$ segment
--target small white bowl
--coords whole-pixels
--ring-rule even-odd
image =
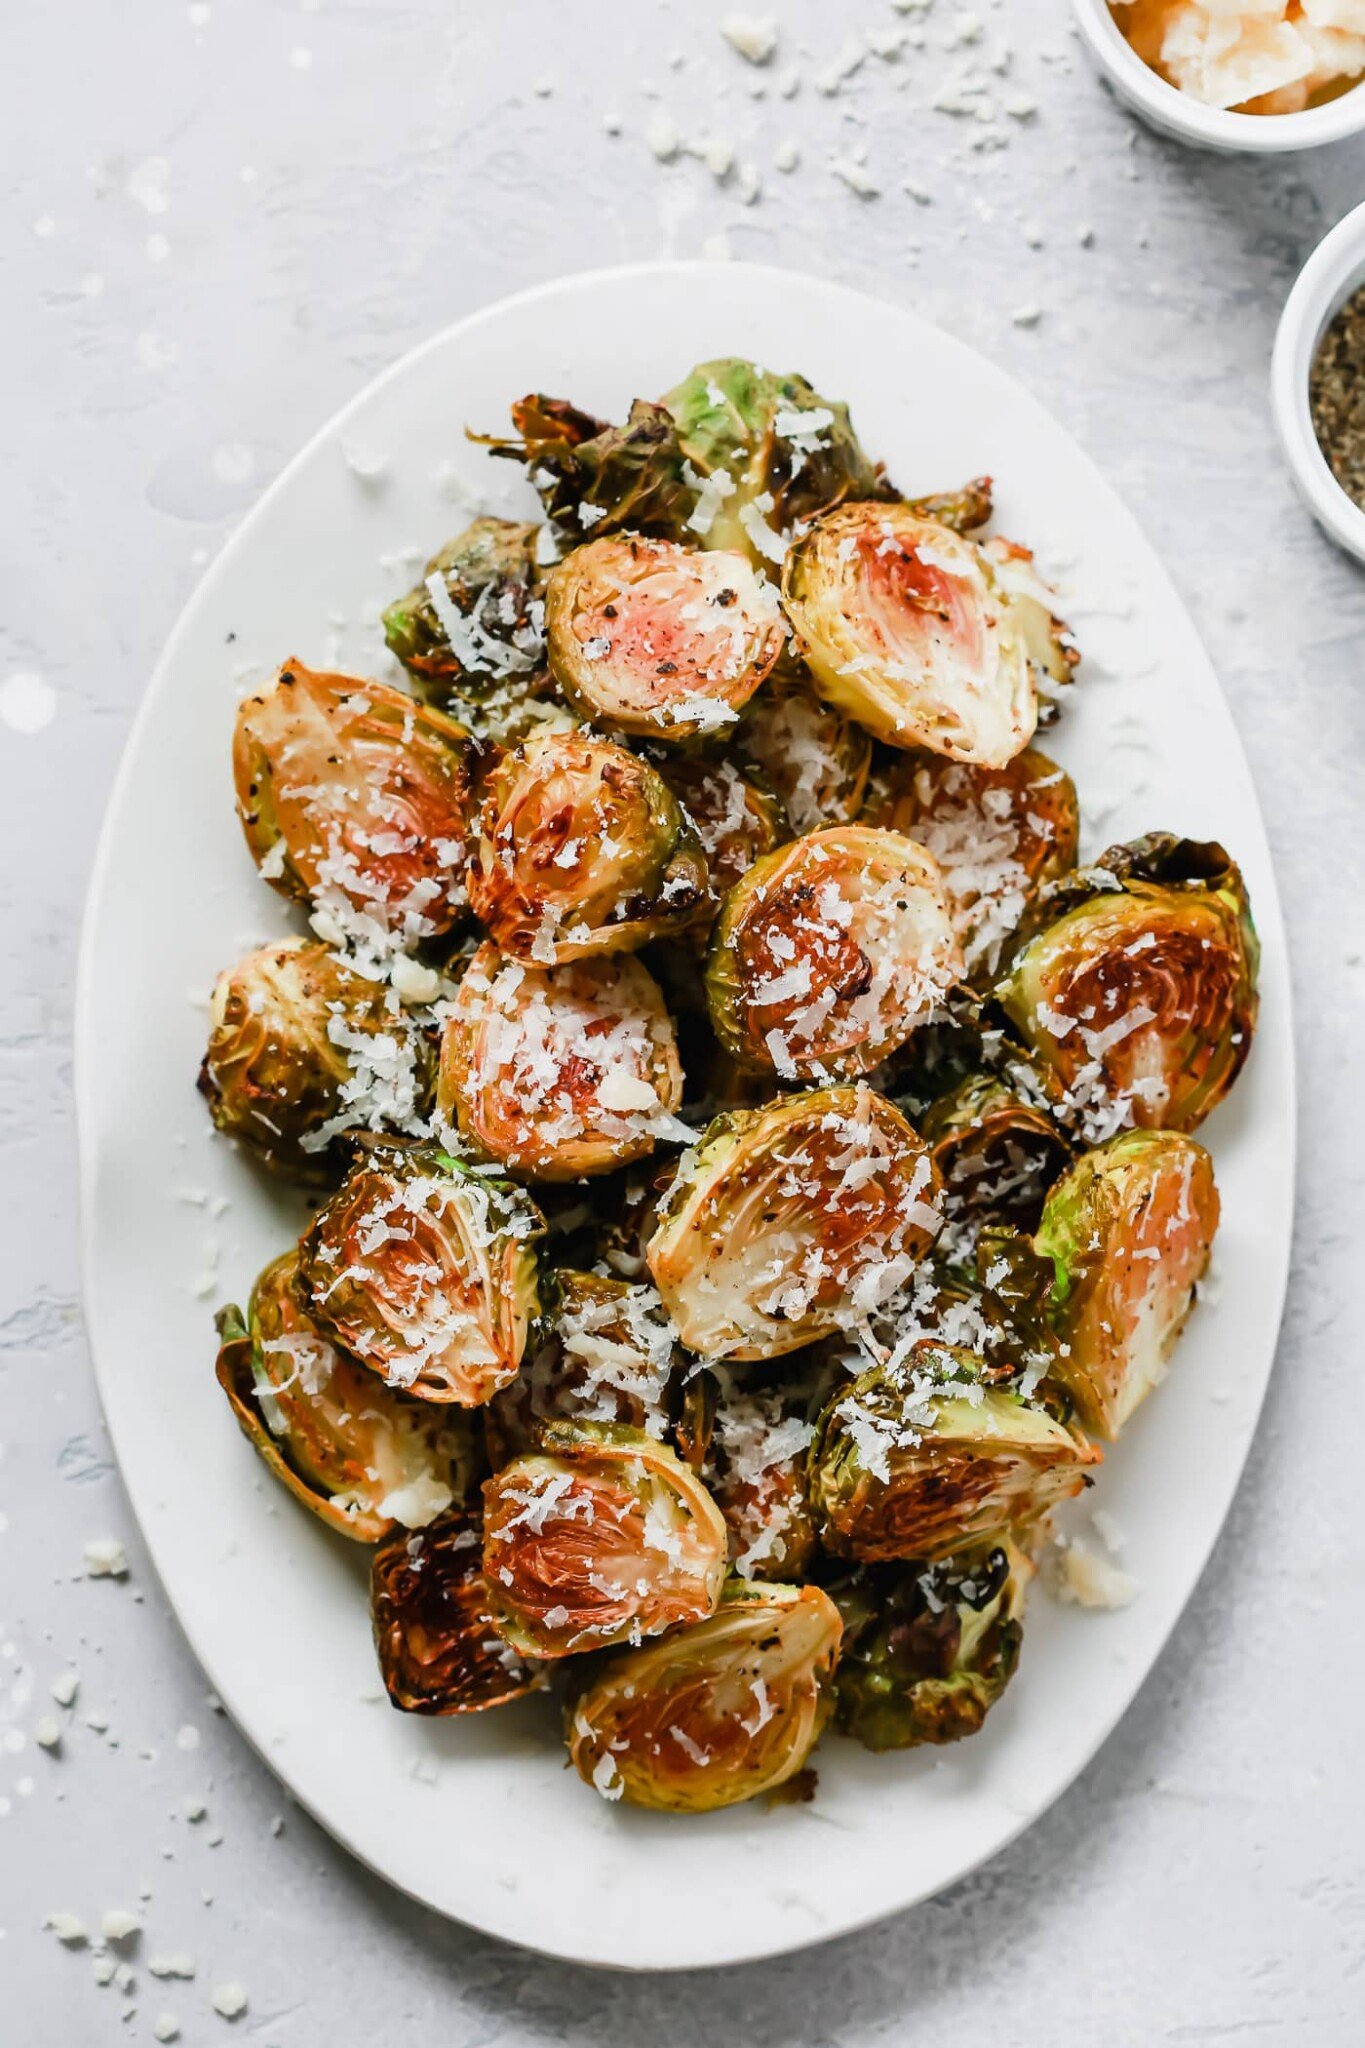
[[[1365,515],[1336,480],[1318,442],[1312,422],[1309,399],[1309,376],[1321,338],[1338,309],[1365,280],[1365,204],[1359,205],[1335,226],[1319,245],[1301,271],[1282,312],[1273,349],[1271,375],[1272,410],[1283,451],[1301,496],[1327,533],[1343,548],[1365,563]]]
[[[1073,0],[1074,17],[1091,58],[1121,100],[1158,132],[1221,154],[1250,153],[1273,154],[1319,146],[1365,130],[1365,81],[1324,104],[1295,113],[1256,115],[1209,107],[1172,86],[1142,60],[1123,36],[1106,0]]]

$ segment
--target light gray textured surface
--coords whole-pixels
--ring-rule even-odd
[[[1359,1767],[1362,1567],[1355,1500],[1365,1459],[1358,1315],[1365,1123],[1358,1069],[1365,704],[1358,682],[1365,580],[1320,538],[1294,500],[1270,439],[1264,380],[1275,315],[1300,259],[1361,192],[1365,143],[1280,163],[1198,158],[1135,130],[1081,65],[1059,0],[984,7],[985,41],[945,53],[954,7],[788,4],[774,70],[748,69],[715,33],[720,4],[522,4],[143,5],[27,10],[5,24],[5,476],[0,717],[56,697],[53,720],[33,733],[0,723],[0,1204],[0,2011],[37,2048],[151,2039],[158,2014],[176,2014],[184,2042],[530,2044],[872,2044],[960,2036],[1018,2042],[1348,2044],[1365,2032],[1365,1779]],[[1147,525],[1195,611],[1231,695],[1269,818],[1294,950],[1303,1095],[1298,1251],[1278,1372],[1238,1507],[1189,1613],[1121,1731],[1051,1815],[979,1876],[917,1913],[796,1960],[689,1980],[622,1979],[548,1965],[437,1922],[367,1877],[303,1818],[219,1716],[146,1567],[105,1442],[79,1324],[68,1032],[79,907],[105,795],[142,682],[201,567],[285,458],[363,381],[433,329],[486,300],[564,269],[701,248],[723,229],[735,253],[813,269],[915,305],[1013,368],[1087,444]],[[1039,102],[1001,151],[972,149],[985,127],[931,109],[945,76],[1011,42],[1010,90]],[[729,136],[763,173],[762,199],[745,207],[696,161],[656,164],[641,131],[661,107],[687,132]],[[132,1993],[95,1986],[90,1950],[59,1947],[43,1916],[140,1906]],[[865,61],[833,97],[811,82],[849,34],[924,20],[928,47]],[[82,1577],[83,1542],[108,1532],[127,1541],[132,1576],[121,1585]],[[881,196],[859,199],[827,167],[862,146]],[[239,1979],[251,2003],[233,2030],[208,2007],[211,1988]],[[146,1961],[182,1949],[198,1963],[192,1982],[155,1981]],[[82,1680],[70,1714],[52,1705],[50,1680],[70,1667]],[[46,1712],[67,1724],[55,1759],[33,1741]],[[804,160],[784,177],[772,159],[790,135]],[[804,82],[788,103],[775,79],[794,60]]]

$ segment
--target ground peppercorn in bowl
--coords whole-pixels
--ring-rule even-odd
[[[1309,259],[1287,300],[1278,328],[1272,363],[1271,398],[1278,434],[1297,487],[1319,523],[1340,546],[1365,562],[1365,208],[1362,204],[1335,226]]]

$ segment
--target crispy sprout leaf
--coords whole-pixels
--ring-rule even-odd
[[[489,447],[493,454],[524,463],[550,520],[573,535],[603,535],[625,530],[681,539],[697,500],[673,421],[664,407],[639,399],[633,404],[626,424],[615,427],[575,408],[567,402],[532,393],[511,407],[517,439],[473,435],[469,438]]]
[[[580,1776],[606,1798],[663,1811],[696,1813],[732,1805],[775,1790],[800,1774],[829,1716],[841,1631],[838,1609],[820,1588],[788,1586],[730,1587],[717,1613],[641,1648],[626,1651],[597,1667],[568,1709],[566,1731],[570,1757]]]

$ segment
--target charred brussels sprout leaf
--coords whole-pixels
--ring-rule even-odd
[[[300,1242],[300,1283],[306,1307],[323,1331],[389,1384],[432,1402],[478,1407],[514,1376],[539,1304],[536,1243],[545,1225],[527,1197],[431,1145],[371,1139],[359,1146],[356,1164]]]
[[[1050,1191],[1034,1243],[1055,1269],[1052,1312],[1060,1343],[1056,1372],[1074,1396],[1082,1420],[1101,1435],[1112,1439],[1166,1372],[1170,1354],[1194,1300],[1196,1285],[1206,1268],[1220,1213],[1212,1161],[1200,1143],[1177,1132],[1132,1130],[1080,1158]]]
[[[638,950],[649,939],[684,925],[704,909],[707,883],[706,861],[695,833],[676,799],[655,770],[617,744],[582,732],[538,734],[501,758],[486,776],[468,880],[471,903],[500,949],[518,959],[549,965],[595,955]]]
[[[1022,1609],[1034,1566],[1007,1536],[999,1546],[929,1564],[869,1566],[833,1592],[845,1625],[837,1679],[837,1725],[874,1752],[955,1741],[976,1733],[1015,1672],[1022,1640]]]
[[[671,541],[634,534],[596,538],[573,550],[550,574],[545,610],[549,660],[562,689],[583,714],[623,733],[681,739],[728,729],[774,664],[785,642],[785,627],[771,587],[760,583],[743,554],[698,552]]]
[[[687,478],[687,465],[674,422],[665,407],[637,399],[624,426],[615,426],[582,412],[565,401],[534,394],[515,403],[511,410],[517,439],[472,435],[495,454],[524,463],[550,520],[569,533],[599,536],[624,530],[681,539],[696,503],[696,488]]]
[[[712,932],[705,975],[712,1026],[727,1053],[750,1067],[770,1068],[787,1080],[850,1080],[873,1069],[933,1015],[962,970],[938,866],[919,844],[896,833],[868,827],[845,827],[801,838],[760,859],[725,897]]]
[[[1014,1092],[1003,1080],[989,1073],[975,1073],[933,1103],[921,1120],[921,1131],[944,1182],[944,1211],[950,1223],[978,1226],[1002,1222],[1031,1230],[1037,1224],[1048,1189],[1066,1167],[1073,1149],[1064,1135],[1044,1112]]]
[[[245,700],[238,710],[233,757],[238,811],[249,847],[264,878],[285,895],[312,903],[332,927],[321,936],[429,937],[447,931],[464,908],[462,882],[469,803],[467,734],[462,727],[396,689],[348,677],[314,672],[291,660],[265,692]]]
[[[490,1454],[495,1469],[538,1446],[545,1427],[555,1422],[620,1424],[665,1440],[670,1428],[677,1352],[672,1328],[652,1287],[589,1272],[560,1268],[546,1284],[547,1309],[518,1377],[484,1411]]]
[[[1075,865],[1079,820],[1075,786],[1064,770],[1031,747],[1002,768],[982,768],[933,755],[903,754],[893,757],[874,775],[863,811],[863,821],[902,833],[922,843],[939,863],[968,973],[977,986],[994,977],[1005,944],[1023,921],[1042,885],[1067,873]]]
[[[904,1281],[938,1229],[937,1176],[922,1143],[894,1106],[865,1086],[822,1089],[716,1119],[694,1152],[685,1155],[663,1199],[645,1257],[683,1343],[702,1356],[760,1360],[797,1349],[832,1331],[855,1327]]]
[[[545,576],[537,558],[539,527],[487,516],[478,519],[428,561],[417,585],[383,612],[386,643],[423,690],[439,702],[462,698],[476,705],[510,675],[529,676],[544,665],[542,584]]]
[[[541,1431],[542,1451],[517,1458],[484,1484],[483,1568],[497,1627],[521,1654],[555,1658],[642,1638],[711,1614],[719,1599],[725,1572],[728,1536],[719,1510],[695,1474],[666,1446],[642,1431],[609,1425],[550,1423]]]
[[[783,604],[821,695],[885,742],[901,748],[924,748],[960,761],[1001,768],[1026,747],[1037,722],[1037,693],[1023,625],[990,554],[967,539],[895,505],[849,504],[815,521],[790,547],[783,570]]]
[[[785,808],[793,833],[804,834],[857,820],[867,786],[874,745],[869,735],[826,703],[817,695],[805,668],[785,657],[752,701],[735,735],[736,754],[776,793]]]
[[[614,1656],[596,1669],[568,1709],[566,1731],[570,1757],[579,1775],[605,1798],[663,1811],[696,1813],[729,1806],[778,1789],[803,1769],[831,1711],[833,1674],[842,1633],[838,1609],[819,1587],[732,1587],[712,1617],[672,1631],[662,1641]]]
[[[1086,1470],[1101,1457],[1080,1433],[1059,1422],[1039,1403],[1009,1388],[983,1383],[979,1358],[960,1348],[924,1341],[913,1346],[902,1363],[870,1368],[834,1398],[822,1417],[811,1454],[811,1491],[823,1542],[833,1553],[871,1562],[900,1558],[937,1559],[996,1536],[1014,1524],[1032,1521],[1083,1487]]]
[[[380,1545],[372,1562],[371,1608],[374,1639],[384,1684],[394,1706],[406,1712],[440,1716],[482,1711],[524,1696],[544,1682],[544,1667],[514,1651],[494,1629],[481,1563],[481,1520],[477,1513],[454,1510],[412,1537],[401,1533]]]
[[[692,1132],[676,1118],[683,1090],[674,1026],[657,985],[639,961],[625,956],[588,958],[544,969],[508,959],[486,942],[470,960],[444,1027],[437,1106],[471,1148],[531,1180],[566,1181],[604,1173],[649,1154],[661,1138],[689,1138]]]
[[[253,1290],[246,1320],[234,1306],[220,1312],[217,1376],[243,1432],[272,1471],[304,1505],[330,1527],[361,1542],[375,1543],[396,1527],[419,1528],[466,1495],[477,1472],[474,1444],[463,1418],[444,1414],[391,1390],[327,1341],[299,1304],[296,1254],[293,1250],[264,1269]]]
[[[210,1007],[210,1038],[198,1081],[217,1128],[245,1145],[269,1169],[302,1184],[327,1186],[337,1178],[340,1134],[377,1119],[402,1128],[423,1113],[430,1099],[434,1063],[428,1038],[406,1018],[388,988],[365,977],[321,944],[289,940],[261,946],[217,979]]]
[[[959,534],[969,534],[989,523],[993,512],[993,480],[988,474],[971,479],[957,489],[904,501],[908,510],[917,517],[945,527]]]
[[[799,375],[778,376],[744,359],[726,358],[699,365],[662,401],[675,421],[681,447],[701,489],[688,527],[706,546],[746,550],[758,561],[780,561],[784,547],[778,536],[797,521],[807,520],[848,499],[895,495],[856,440],[845,404],[827,402]]]
[[[1256,979],[1259,951],[1241,875],[1221,847],[1156,836],[1112,850],[1049,893],[1045,906],[1053,916],[1018,952],[994,996],[1033,1061],[1052,1080],[1059,1114],[1086,1142],[1099,1142],[1128,1125],[1193,1130],[1226,1094],[1249,1052],[1257,1014]]]

